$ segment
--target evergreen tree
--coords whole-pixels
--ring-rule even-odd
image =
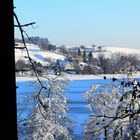
[[[93,56],[91,50],[88,55],[88,62],[89,64],[93,64]]]
[[[79,47],[78,50],[78,56],[81,56],[81,51]]]
[[[61,73],[61,69],[60,64],[58,59],[57,61],[54,69],[55,75],[60,75]]]
[[[83,62],[87,63],[87,59],[86,52],[84,49],[83,56]]]

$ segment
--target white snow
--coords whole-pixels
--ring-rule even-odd
[[[46,51],[42,51],[39,47],[39,46],[32,44],[28,44],[27,42],[26,46],[27,44],[27,47],[30,57],[37,62],[39,62],[43,65],[48,65],[49,62],[47,61],[42,60],[42,59],[35,56],[36,55],[38,55],[42,57],[43,58],[50,59],[52,61],[56,61],[57,59],[60,60],[64,60],[65,58],[65,56],[52,52]],[[23,61],[28,61],[28,58],[24,58],[27,57],[27,53],[26,49],[22,50],[20,49],[16,49],[15,52],[15,61],[19,60],[20,59],[25,60]],[[19,43],[17,44],[19,44],[18,47],[24,47],[23,44]]]
[[[121,53],[132,54],[136,54],[140,55],[140,49],[132,48],[125,48],[111,47],[105,47],[106,50],[111,52],[114,53],[118,52]]]
[[[60,60],[64,60],[66,57],[62,55],[51,52],[47,51],[46,52],[44,55],[44,57],[50,58],[52,60],[58,60],[56,59]]]
[[[102,52],[94,51],[93,52],[93,57],[98,58],[99,55],[102,54],[106,57],[110,57],[108,58],[112,57],[113,54],[117,54],[120,53],[118,54],[129,55],[133,55],[138,57],[139,59],[140,55],[140,49],[132,48],[125,48],[111,47],[103,47],[103,51]]]
[[[113,78],[122,78],[122,75],[120,74],[109,74],[95,75],[81,75],[71,74],[67,74],[63,76],[69,80],[92,80],[99,79],[103,79],[103,78],[105,75],[107,79],[115,77]],[[28,77],[24,76],[26,77],[16,77],[16,81],[34,81],[38,79],[35,77]],[[140,73],[136,74],[135,75],[134,73],[133,78],[140,78]],[[41,80],[45,80],[45,78],[41,77],[40,78]],[[51,76],[56,76],[54,75],[48,75]]]
[[[107,79],[115,77],[116,78],[122,78],[122,75],[120,74],[108,74],[94,75],[74,75],[70,74],[72,75],[69,74],[64,76],[70,80],[90,80],[94,79],[92,80],[99,79],[103,79],[103,78],[105,75]],[[135,74],[134,73],[133,78],[140,78],[140,74]]]

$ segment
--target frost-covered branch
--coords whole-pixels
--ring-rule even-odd
[[[35,106],[33,111],[25,120],[26,124],[24,127],[21,123],[21,125],[19,125],[19,134],[23,134],[21,135],[26,139],[49,140],[54,140],[58,139],[65,140],[71,140],[72,138],[69,131],[71,128],[72,121],[71,120],[67,115],[67,98],[65,95],[64,91],[64,87],[67,82],[65,78],[63,77],[57,76],[51,77],[47,76],[42,81],[38,75],[34,62],[30,56],[27,46],[25,41],[24,34],[30,39],[28,35],[23,29],[23,27],[28,26],[35,23],[33,23],[22,25],[21,25],[18,18],[16,14],[14,12],[14,16],[17,22],[16,28],[17,27],[18,27],[20,31],[24,47],[21,49],[25,49],[27,53],[27,58],[28,58],[37,79],[38,87],[35,93],[32,97],[36,102],[36,106]]]
[[[121,86],[117,85],[109,85],[101,87],[102,86],[96,85],[94,86],[88,91],[84,94],[84,98],[88,101],[89,105],[88,106],[92,113],[89,117],[89,118],[85,124],[84,135],[84,140],[89,140],[92,138],[96,139],[113,140],[120,140],[130,139],[135,137],[140,138],[140,129],[139,125],[140,119],[140,95],[139,84],[136,80],[131,77],[132,78],[127,78],[123,79],[124,84],[125,83],[129,83],[129,86],[124,86],[122,83]],[[123,85],[123,89],[122,91],[122,87]]]

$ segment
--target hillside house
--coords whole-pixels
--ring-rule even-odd
[[[74,68],[73,64],[68,61],[59,61],[59,64],[62,70],[67,71],[73,71],[74,69]]]

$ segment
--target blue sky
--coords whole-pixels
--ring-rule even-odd
[[[87,46],[91,46],[93,44],[98,45],[117,47],[121,47],[140,48],[140,0],[14,0],[14,6],[16,7],[15,11],[18,16],[21,23],[29,23],[35,21],[36,25],[33,26],[39,26],[36,30],[31,27],[26,27],[25,30],[29,36],[34,36],[47,37],[52,44],[60,45],[77,46],[83,45]],[[19,34],[16,30],[15,35],[19,37]]]

